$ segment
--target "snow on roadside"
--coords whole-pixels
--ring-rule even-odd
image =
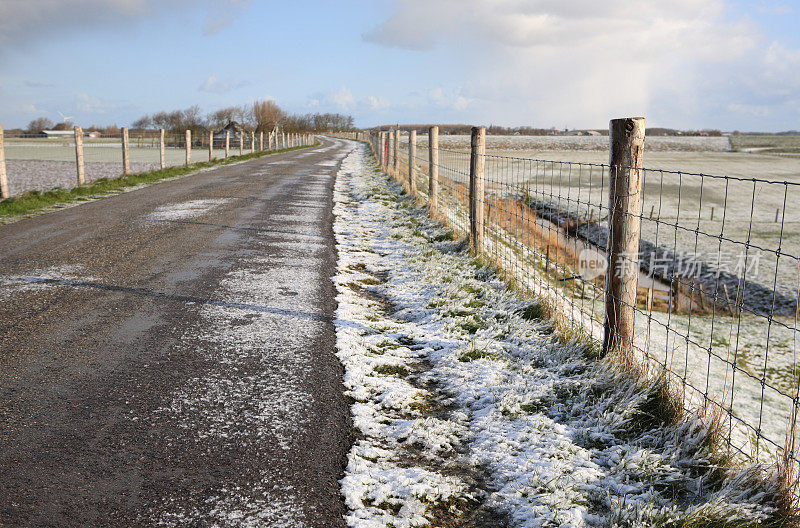
[[[355,528],[435,525],[442,515],[456,516],[479,511],[502,515],[511,526],[646,526],[684,519],[768,520],[775,512],[761,486],[753,486],[746,472],[721,484],[707,467],[712,459],[700,421],[665,428],[646,413],[653,388],[620,373],[607,362],[589,359],[580,343],[560,343],[547,320],[532,317],[531,303],[510,292],[497,276],[473,262],[462,246],[405,199],[398,200],[398,188],[375,170],[362,146],[344,160],[335,185],[335,230],[338,246],[337,344],[358,437],[349,455],[341,488],[351,512],[346,521]]]

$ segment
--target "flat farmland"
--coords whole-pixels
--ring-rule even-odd
[[[758,446],[763,461],[784,444],[797,386],[797,347],[796,302],[800,280],[800,210],[800,158],[766,151],[733,151],[727,138],[650,138],[646,140],[642,239],[740,277],[763,287],[762,292],[745,291],[746,306],[758,309],[761,313],[744,312],[737,317],[722,311],[708,314],[640,313],[636,319],[638,349],[646,351],[649,359],[667,367],[683,391],[689,406],[702,405],[707,397],[732,412],[733,418],[725,424],[732,428],[733,444],[747,451],[757,448],[756,429],[766,436]],[[595,221],[604,219],[608,210],[608,137],[527,137],[489,136],[487,140],[486,178],[489,191],[501,194],[529,195]],[[440,136],[440,173],[465,184],[469,171],[469,136]],[[572,299],[602,321],[603,293],[587,291],[585,297]],[[422,169],[427,163],[427,136],[420,136],[417,156]],[[754,136],[747,141],[761,145],[768,140]],[[729,292],[733,302],[738,301],[735,287]],[[512,269],[523,270],[517,263]]]
[[[7,171],[11,195],[17,195],[29,190],[48,190],[56,187],[67,188],[76,185],[75,145],[73,139],[20,139],[8,138],[5,144]],[[84,145],[85,174],[87,181],[94,181],[101,178],[112,178],[122,174],[122,154],[121,139],[106,139],[96,140],[86,139]],[[160,156],[157,144],[151,140],[139,141],[132,138],[130,146],[130,167],[132,172],[143,172],[160,168]],[[165,160],[168,167],[185,164],[185,148],[182,146],[165,148]],[[191,157],[193,161],[204,161],[208,159],[208,148],[193,147]],[[224,157],[224,149],[214,149],[214,158]],[[238,154],[238,147],[231,149],[231,154]]]

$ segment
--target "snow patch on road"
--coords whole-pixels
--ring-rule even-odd
[[[183,220],[198,217],[215,208],[230,202],[228,199],[199,199],[178,203],[168,204],[157,207],[154,212],[149,215],[147,219],[156,221]]]

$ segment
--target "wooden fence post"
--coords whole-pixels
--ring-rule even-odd
[[[398,128],[396,131],[394,141],[394,153],[395,151],[394,165],[393,169],[396,176],[399,180],[400,175],[399,174],[399,160],[400,144],[400,140],[401,130]]]
[[[264,133],[262,130],[259,134],[259,151],[263,151],[264,149]]]
[[[408,173],[410,194],[415,198],[417,197],[417,189],[415,177],[416,142],[416,130],[412,129],[409,133],[409,142]]]
[[[225,145],[225,158],[229,158],[230,146],[230,130],[226,130]]]
[[[10,197],[10,194],[8,186],[6,164],[5,160],[4,139],[4,129],[2,124],[0,124],[0,199],[5,199]]]
[[[166,168],[165,143],[165,129],[161,128],[159,133],[160,167],[162,170]]]
[[[76,159],[77,185],[85,185],[85,171],[82,127],[76,126],[74,129]]]
[[[186,146],[185,144],[186,149],[185,164],[188,166],[191,162],[191,155],[192,139],[191,130],[185,130],[185,140]]]
[[[438,147],[438,126],[433,126],[429,128],[429,143],[428,147],[429,153],[429,186],[428,190],[429,196],[429,210],[432,215],[435,215],[438,204],[438,194],[439,190],[438,173],[439,156]]]
[[[609,140],[610,144],[609,167],[608,268],[607,266],[603,354],[613,351],[631,354],[634,336],[636,299],[639,270],[639,239],[641,208],[641,188],[643,176],[642,168],[645,133],[645,118],[638,117],[611,120],[609,128]]]
[[[239,153],[240,157],[243,153],[244,137],[244,132],[243,130],[239,132]]]
[[[470,231],[470,242],[473,246],[475,253],[479,255],[483,252],[485,191],[485,181],[484,177],[485,167],[485,141],[486,129],[482,127],[471,127],[471,149],[469,179],[469,209]]]
[[[251,153],[255,152],[255,132],[254,132],[252,133],[251,134]]]
[[[399,134],[399,130],[396,135],[394,130],[389,130],[387,133],[388,150],[387,163],[387,171],[390,175],[394,175],[396,178],[400,176],[394,172],[394,164],[398,157],[398,152],[395,148],[395,137]]]
[[[384,132],[380,130],[378,134],[379,156],[379,160],[381,169],[384,170],[385,168],[385,145]]]
[[[122,151],[123,173],[126,175],[130,173],[129,144],[129,131],[127,127],[122,127]],[[82,131],[81,133],[81,149],[82,147]],[[76,140],[76,146],[77,144],[77,138]]]
[[[214,137],[214,133],[212,129],[210,132],[209,130],[209,144],[208,148],[209,158],[209,162],[213,161],[213,151]]]

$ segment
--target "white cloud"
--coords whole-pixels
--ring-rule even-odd
[[[329,95],[329,99],[330,103],[343,109],[349,108],[354,102],[354,98],[350,89],[343,86],[337,90],[333,92]]]
[[[76,103],[75,108],[82,112],[96,114],[103,114],[107,112],[111,105],[94,96],[91,96],[85,93],[80,93],[76,95]]]
[[[368,96],[361,104],[371,110],[382,110],[390,107],[391,103],[386,98],[379,96]]]
[[[225,81],[218,79],[215,75],[211,75],[197,88],[201,91],[210,93],[221,94],[226,93],[231,91],[248,85],[249,81],[233,81],[231,80]]]
[[[207,14],[203,29],[203,35],[212,35],[220,33],[226,27],[232,23],[235,15],[249,6],[251,0],[212,0],[211,5]]]
[[[140,19],[157,11],[163,11],[183,5],[191,5],[191,0],[38,0],[1,0],[0,5],[0,49],[7,51],[41,39],[45,37],[49,39],[65,34],[73,34],[75,30],[99,26],[118,24],[135,19]]]
[[[397,0],[395,13],[364,36],[364,40],[384,46],[416,50],[436,49],[453,55],[453,63],[462,70],[459,91],[447,94],[434,88],[427,95],[435,107],[449,107],[471,121],[568,126],[599,126],[614,117],[643,114],[659,125],[725,125],[720,114],[729,104],[768,105],[765,99],[778,96],[781,88],[797,91],[797,51],[768,44],[761,29],[749,18],[731,20],[724,0],[641,1],[633,5],[627,0],[574,0]],[[714,119],[717,123],[699,122]]]
[[[428,92],[428,98],[431,103],[440,108],[446,108],[456,110],[465,110],[473,101],[473,100],[462,95],[462,87],[446,92],[441,87],[437,87]]]

